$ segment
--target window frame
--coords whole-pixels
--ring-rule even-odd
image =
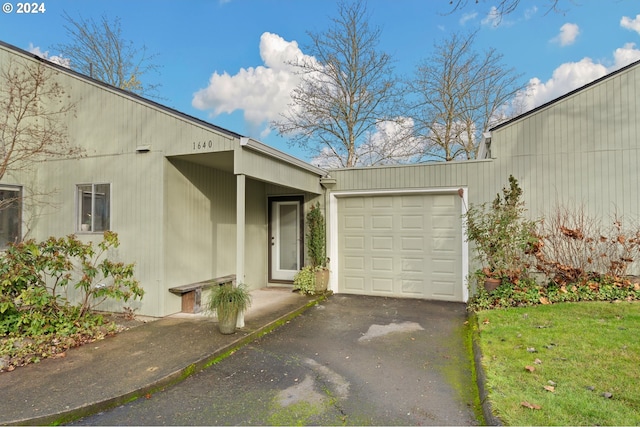
[[[77,233],[87,233],[89,234],[100,233],[111,230],[111,183],[105,182],[97,182],[93,183],[86,183],[76,184],[75,192],[76,204],[76,210],[75,229]],[[106,210],[106,219],[99,222],[106,222],[106,226],[100,229],[96,230],[97,206],[96,200],[98,200],[96,196],[102,194],[104,197],[104,205],[103,210]],[[85,207],[85,198],[89,196],[90,200],[89,213]],[[108,192],[103,192],[99,191],[98,186],[108,186]],[[105,224],[99,224],[101,227]],[[90,221],[88,224],[87,219]]]
[[[22,185],[14,185],[0,184],[0,191],[13,191],[17,193],[15,200],[18,212],[17,219],[17,234],[14,240],[7,238],[6,243],[2,242],[4,236],[0,232],[0,251],[3,251],[7,249],[9,243],[16,243],[22,241],[23,237],[23,228],[22,224],[23,218],[23,197],[24,189]],[[2,231],[2,222],[0,219],[0,231]]]

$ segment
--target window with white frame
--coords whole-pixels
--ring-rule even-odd
[[[76,230],[82,232],[102,232],[110,229],[110,184],[81,184],[77,186],[77,215]]]
[[[22,191],[21,187],[13,186],[0,186],[0,249],[6,249],[9,243],[18,243],[22,238],[21,232],[22,214]]]

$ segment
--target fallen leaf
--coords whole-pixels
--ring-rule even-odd
[[[524,367],[524,369],[530,372],[534,372],[536,368],[533,366],[528,365]]]
[[[544,389],[550,392],[554,392],[555,391],[555,387],[550,385],[546,385],[545,387],[544,385]]]
[[[548,380],[547,384],[548,383],[550,385],[555,387],[558,384],[552,380]]]
[[[546,305],[552,304],[551,303],[547,297],[540,297],[540,299],[539,299],[541,304]]]
[[[603,394],[602,392],[602,397],[609,399],[613,397],[613,394],[608,392],[604,392]]]
[[[533,353],[537,352],[535,348],[533,347],[527,347],[527,351],[531,353]]]
[[[521,402],[521,406],[532,409],[537,410],[541,409],[541,406],[534,404],[532,404],[526,401],[522,401],[524,402]]]
[[[145,396],[146,399],[151,399],[152,395],[149,393],[148,392]]]
[[[490,323],[489,319],[484,319],[483,324],[489,324]]]
[[[536,358],[534,361],[534,364],[542,364],[542,361],[540,359]]]

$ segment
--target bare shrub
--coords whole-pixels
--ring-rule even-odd
[[[601,220],[585,215],[584,206],[572,209],[565,207],[557,207],[551,216],[541,222],[538,233],[539,240],[534,254],[537,261],[536,268],[558,284],[571,283],[583,283],[595,277],[607,276],[616,278],[627,275],[630,266],[640,258],[640,229],[636,226],[624,227],[622,218],[616,214],[613,215],[609,224],[604,227]]]

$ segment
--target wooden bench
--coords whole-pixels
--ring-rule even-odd
[[[182,308],[182,312],[189,313],[197,313],[201,312],[202,289],[207,289],[216,285],[222,285],[228,283],[235,285],[236,275],[233,274],[212,279],[194,283],[170,288],[169,291],[174,294],[181,296]]]

